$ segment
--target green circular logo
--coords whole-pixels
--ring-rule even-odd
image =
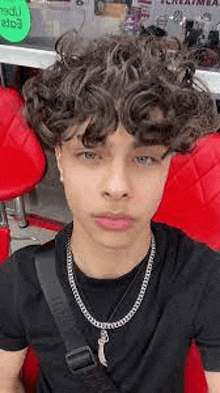
[[[26,0],[0,0],[0,35],[7,40],[11,42],[20,42],[28,35],[30,30],[31,22],[30,10]]]

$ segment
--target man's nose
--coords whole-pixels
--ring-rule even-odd
[[[104,196],[115,199],[127,198],[131,196],[132,195],[132,191],[131,180],[130,180],[128,168],[123,164],[116,163],[110,167],[105,179],[103,186],[103,192]]]

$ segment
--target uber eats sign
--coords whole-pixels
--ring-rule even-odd
[[[23,40],[28,34],[30,29],[31,20],[29,7],[26,0],[0,0],[0,36],[7,40],[11,42],[19,42]]]

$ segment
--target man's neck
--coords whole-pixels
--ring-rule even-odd
[[[93,242],[88,242],[88,239],[85,241],[79,238],[74,230],[71,239],[71,245],[74,258],[74,261],[77,265],[87,276],[100,279],[112,279],[117,278],[127,273],[137,266],[140,262],[147,254],[151,243],[151,230],[139,237],[136,242],[125,249],[121,249],[119,248],[115,249],[103,247],[98,244],[93,244]]]

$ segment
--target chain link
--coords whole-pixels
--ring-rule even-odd
[[[69,283],[73,293],[75,299],[82,313],[89,322],[94,326],[98,328],[103,330],[114,329],[121,327],[128,323],[135,314],[140,306],[142,302],[148,285],[152,270],[153,263],[156,252],[156,243],[153,235],[152,234],[151,250],[146,269],[145,274],[139,294],[132,308],[124,317],[117,321],[111,322],[101,322],[96,320],[89,312],[83,302],[76,286],[73,270],[73,262],[71,249],[70,244],[70,236],[68,237],[67,248],[67,265],[68,277]]]

